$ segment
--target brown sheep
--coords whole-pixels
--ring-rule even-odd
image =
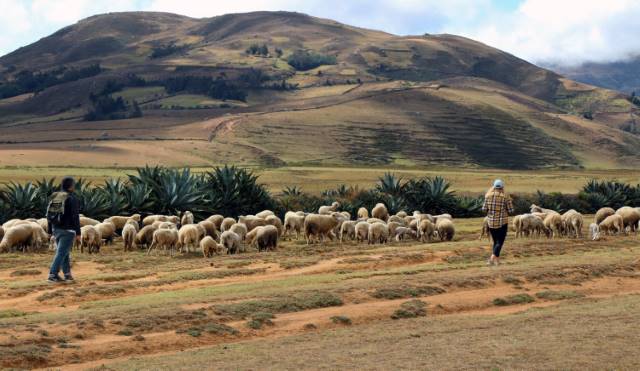
[[[615,233],[615,234],[619,234],[624,232],[624,221],[622,216],[617,214],[613,214],[604,219],[599,225],[599,229],[603,234],[607,235]]]
[[[265,220],[266,224],[271,225],[272,225],[277,228],[279,237],[280,236],[282,236],[283,232],[283,224],[280,218],[275,215],[270,215],[265,218]]]
[[[98,253],[102,244],[102,237],[98,229],[94,226],[90,225],[86,225],[81,228],[81,235],[80,250],[83,254],[85,247],[88,253]]]
[[[289,211],[285,214],[284,229],[285,229],[284,234],[290,237],[292,232],[295,232],[296,236],[296,240],[298,240],[299,236],[303,229],[304,225],[304,221],[305,215],[298,215],[297,213]]]
[[[327,237],[331,239],[336,236],[333,233],[333,229],[338,225],[339,221],[337,217],[330,215],[310,214],[306,216],[304,223],[304,232],[307,245],[313,242],[315,238],[324,242]]]
[[[255,236],[252,240],[253,245],[260,251],[274,250],[277,249],[278,239],[278,232],[276,227],[271,225],[265,226],[260,226],[255,229]]]
[[[213,215],[206,219],[207,221],[211,222],[215,225],[217,230],[221,230],[221,225],[224,219],[225,218],[221,215],[215,214],[217,215]]]
[[[275,214],[273,211],[269,210],[264,210],[254,215],[259,218],[265,219],[269,216],[274,216]]]
[[[194,224],[194,216],[192,212],[190,211],[185,211],[182,215],[180,222],[180,223],[182,226],[192,224]]]
[[[139,247],[143,246],[148,249],[152,242],[153,238],[153,234],[157,228],[152,225],[147,225],[140,229],[140,230],[136,235],[134,240],[134,244]]]
[[[128,251],[133,250],[135,237],[137,232],[135,228],[132,224],[125,224],[125,225],[122,230],[122,236],[124,244],[124,252]]]
[[[613,208],[607,207],[603,207],[596,212],[594,219],[595,224],[599,224],[607,218],[607,217],[615,214],[615,210]]]
[[[215,224],[209,220],[204,220],[200,222],[199,221],[198,225],[202,226],[206,232],[206,235],[212,237],[212,238],[217,240],[218,238],[218,231]]]
[[[229,230],[235,233],[239,236],[242,241],[244,241],[249,231],[246,225],[241,223],[234,223]]]
[[[441,241],[452,241],[455,234],[455,227],[453,223],[450,219],[440,218],[436,223],[435,227],[437,231]]]
[[[237,222],[236,221],[234,218],[226,217],[226,219],[225,217],[221,223],[220,228],[221,233],[222,232],[224,232],[230,229],[232,225],[233,225]]]
[[[365,220],[369,218],[369,213],[367,209],[363,207],[360,207],[357,212],[357,217],[359,220],[364,219],[366,219]]]
[[[640,213],[637,209],[630,207],[626,206],[620,208],[615,212],[623,218],[624,228],[629,228],[632,233],[637,231],[638,222],[640,221]]]
[[[376,218],[386,222],[389,216],[389,215],[388,211],[386,207],[383,203],[379,203],[375,205],[376,206],[372,209],[371,214],[372,218]]]

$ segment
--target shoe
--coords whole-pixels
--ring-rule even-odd
[[[492,266],[493,264],[493,262],[490,257],[489,259],[487,259],[486,265],[488,266]]]
[[[65,275],[64,280],[66,282],[72,283],[75,282],[75,278],[74,280],[73,276],[69,275]]]
[[[47,280],[48,283],[59,283],[63,282],[63,279],[60,277],[56,275],[57,276],[49,276]]]

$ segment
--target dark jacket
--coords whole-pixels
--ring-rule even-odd
[[[55,227],[58,229],[71,230],[75,231],[77,237],[81,235],[80,226],[80,222],[79,217],[80,205],[78,200],[73,193],[69,193],[69,194],[65,202],[64,213],[62,216],[60,225]],[[49,229],[48,233],[51,234],[52,232],[52,227],[50,223],[47,229]]]

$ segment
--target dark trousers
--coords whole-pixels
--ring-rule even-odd
[[[54,228],[53,232],[57,244],[56,253],[50,268],[50,276],[56,276],[62,268],[62,270],[65,276],[69,276],[71,274],[70,267],[70,254],[75,238],[75,233],[72,231]]]
[[[501,228],[490,228],[490,233],[494,242],[493,243],[493,255],[499,257],[507,235],[508,229],[508,224],[504,224]]]

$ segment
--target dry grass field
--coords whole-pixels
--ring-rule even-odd
[[[611,236],[602,241],[529,239],[509,240],[501,267],[487,267],[488,242],[477,240],[481,219],[458,219],[456,239],[447,243],[397,243],[374,246],[332,243],[307,247],[302,241],[283,241],[276,252],[243,254],[205,259],[195,253],[174,257],[122,251],[121,241],[103,248],[99,255],[72,254],[76,283],[51,286],[44,282],[51,253],[2,255],[0,262],[0,367],[86,369],[391,369],[396,368],[479,369],[634,369],[639,367],[634,334],[640,329],[635,318],[640,305],[639,236]]]

